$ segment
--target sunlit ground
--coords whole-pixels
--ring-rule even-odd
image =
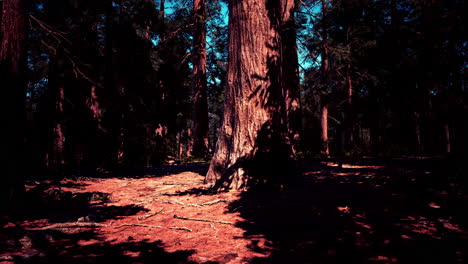
[[[444,180],[440,167],[433,167],[411,161],[404,164],[369,164],[321,162],[310,161],[301,165],[303,176],[298,183],[273,192],[254,190],[244,192],[214,193],[207,191],[203,185],[203,176],[207,164],[172,165],[148,169],[132,175],[120,176],[68,178],[56,183],[48,180],[30,182],[28,186],[30,204],[21,217],[5,217],[1,219],[0,246],[0,263],[103,263],[111,261],[117,263],[431,263],[463,263],[466,259],[467,245],[466,218],[461,210],[466,208],[466,197],[457,183]]]

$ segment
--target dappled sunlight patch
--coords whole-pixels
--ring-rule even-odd
[[[308,171],[310,172],[305,172],[304,175],[306,176],[313,175],[317,175],[322,174],[322,171]]]
[[[337,210],[343,213],[350,213],[351,211],[351,209],[347,206],[339,206],[338,205]]]
[[[376,170],[384,168],[384,166],[376,165],[356,165],[345,163],[329,162],[322,162],[320,163],[329,167],[340,167],[346,169],[371,169]]]
[[[448,223],[443,223],[443,227],[452,231],[459,232],[457,233],[462,233],[466,235],[468,235],[468,233],[464,231],[459,227],[457,225],[453,224],[446,222]]]
[[[361,169],[373,169],[375,170],[384,168],[384,166],[367,165],[356,165],[348,164],[344,164],[343,163],[342,168]]]
[[[402,220],[401,226],[407,230],[417,234],[427,235],[435,239],[443,239],[444,231],[447,230],[454,231],[462,234],[463,232],[457,225],[450,222],[449,220],[440,218],[435,220],[431,220],[425,217],[421,216],[409,216],[400,220]],[[413,238],[407,235],[403,238],[407,239],[411,239]]]
[[[332,173],[331,174],[331,175],[336,176],[358,176],[362,173],[356,172],[334,172]]]
[[[367,260],[372,261],[379,263],[397,263],[398,261],[399,260],[395,257],[380,255],[379,256],[371,257]]]

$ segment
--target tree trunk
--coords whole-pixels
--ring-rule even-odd
[[[192,55],[193,61],[192,84],[194,93],[193,102],[193,141],[191,154],[197,157],[202,157],[207,155],[209,150],[208,131],[209,133],[208,120],[207,85],[206,76],[206,26],[205,22],[206,18],[205,9],[205,0],[194,0],[193,5],[194,20],[193,43],[193,48]]]
[[[353,85],[350,72],[351,70],[350,64],[348,62],[347,66],[346,71],[346,76],[347,94],[348,98],[347,103],[347,111],[346,115],[347,115],[346,121],[347,125],[346,129],[347,131],[347,136],[345,140],[348,142],[346,144],[350,150],[354,147],[354,124],[355,120],[354,115],[353,100]]]
[[[286,111],[288,122],[288,135],[295,152],[299,144],[302,130],[302,116],[300,96],[299,75],[299,68],[297,51],[296,38],[295,12],[296,8],[296,0],[280,0],[281,6],[281,42],[282,46],[281,51],[281,85],[285,88]]]
[[[328,140],[329,142],[328,133],[328,104],[325,102],[323,102],[321,108],[321,138],[322,144],[321,155],[325,157],[329,157],[329,147]],[[325,100],[327,99],[322,99]]]
[[[0,207],[13,208],[18,205],[22,198],[25,190],[22,172],[21,168],[25,166],[23,154],[24,150],[24,141],[23,136],[25,117],[25,95],[26,85],[24,73],[26,70],[26,54],[25,50],[26,28],[26,3],[22,0],[4,0],[2,6],[0,50],[0,82],[2,85],[2,98],[5,99],[1,102],[0,119],[4,133],[0,142],[0,159],[2,171],[2,176],[0,188]]]
[[[329,53],[327,39],[327,25],[325,22],[327,18],[327,11],[328,9],[327,4],[327,0],[322,0],[322,28],[321,32],[322,36],[322,59],[321,72],[322,86],[321,107],[321,155],[327,157],[329,156],[328,127],[328,96],[329,74]]]
[[[445,125],[444,123],[444,127],[445,145],[445,150],[447,154],[451,153],[451,148],[450,131],[450,127],[448,123],[446,123]]]
[[[346,64],[345,73],[345,77],[344,90],[346,94],[347,98],[345,106],[342,112],[343,123],[342,128],[342,136],[341,143],[342,153],[344,154],[352,152],[354,148],[354,140],[355,124],[356,120],[354,112],[353,101],[353,83],[351,75],[351,65],[353,54],[352,44],[350,40],[351,26],[351,21],[348,19],[344,19],[345,44],[349,53]]]
[[[288,160],[291,150],[287,136],[284,91],[281,86],[280,77],[280,38],[278,29],[279,3],[269,1],[246,0],[242,1],[230,1],[229,8],[229,37],[228,50],[229,54],[227,75],[228,81],[225,99],[223,123],[220,129],[216,150],[206,177],[205,182],[218,189],[227,188],[242,189],[255,183],[274,182],[285,176]]]
[[[422,149],[421,136],[420,117],[419,113],[416,111],[414,111],[413,115],[415,132],[416,142],[416,152],[418,155],[422,155]]]
[[[50,149],[48,155],[48,169],[51,169],[53,172],[58,173],[63,169],[65,162],[65,141],[64,108],[65,98],[64,79],[63,66],[63,52],[61,48],[57,48],[57,53],[50,56],[47,94],[48,98],[46,107],[51,110],[47,111],[50,116],[48,118],[50,121],[48,129],[48,133],[52,136],[50,139]]]
[[[160,39],[162,43],[165,39],[165,30],[166,32],[165,25],[165,0],[161,0],[160,3],[159,13],[159,17],[160,29],[159,28],[160,34]]]

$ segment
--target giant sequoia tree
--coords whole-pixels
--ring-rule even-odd
[[[282,9],[281,1],[263,1],[248,0],[244,1],[230,1],[229,6],[229,35],[228,83],[225,97],[224,118],[221,127],[215,152],[205,181],[217,188],[231,188],[240,189],[252,184],[276,180],[287,172],[287,161],[290,156],[291,149],[287,131],[287,121],[285,91],[280,78],[282,69],[281,54],[282,45],[280,30]]]
[[[0,207],[7,205],[13,205],[22,195],[24,188],[22,181],[22,174],[20,171],[24,146],[22,134],[24,132],[25,98],[25,82],[24,73],[26,69],[25,65],[26,12],[26,5],[24,0],[5,0],[2,7],[1,26],[0,65],[0,82],[2,85],[2,99],[0,113],[2,126],[5,133],[1,140],[0,160],[1,160],[2,175],[0,191]]]

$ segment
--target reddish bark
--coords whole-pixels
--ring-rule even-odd
[[[329,156],[328,128],[328,97],[329,73],[329,55],[327,34],[326,25],[322,24],[322,61],[321,70],[323,90],[322,92],[323,94],[321,98],[321,140],[322,146],[321,151],[321,155],[325,156]],[[327,12],[328,8],[327,5],[327,0],[322,0],[322,19],[324,23],[327,16]]]
[[[287,138],[284,93],[280,80],[280,55],[281,49],[279,29],[279,6],[277,2],[273,3],[253,0],[230,1],[229,35],[228,83],[225,97],[224,118],[220,130],[215,152],[205,182],[218,188],[227,188],[242,189],[252,184],[273,179],[271,173],[283,176],[277,169],[286,168],[286,163],[291,151]]]
[[[321,108],[321,135],[322,145],[321,154],[324,156],[328,157],[329,155],[329,148],[328,139],[329,141],[328,134],[328,104],[324,103]]]
[[[4,207],[14,206],[21,198],[24,192],[24,186],[22,176],[22,171],[24,159],[24,137],[23,139],[25,116],[25,96],[26,84],[24,78],[26,62],[25,42],[26,36],[26,3],[22,0],[3,0],[0,30],[0,82],[2,85],[2,98],[5,98],[0,104],[0,121],[4,129],[4,134],[1,141],[0,160],[3,173],[0,188],[0,207]]]

